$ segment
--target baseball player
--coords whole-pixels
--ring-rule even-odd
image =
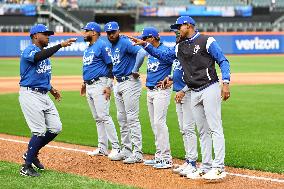
[[[162,82],[159,82],[159,85],[164,88],[169,88],[173,83],[173,89],[176,93],[175,97],[176,105],[176,110],[178,118],[179,126],[183,139],[185,151],[186,152],[185,157],[185,161],[182,165],[178,165],[177,167],[173,169],[173,172],[182,175],[180,176],[185,176],[190,173],[196,169],[196,162],[198,157],[197,146],[197,137],[195,131],[195,123],[191,109],[191,91],[187,89],[186,84],[183,79],[184,73],[179,61],[176,58],[173,62],[173,76],[166,77]],[[180,40],[180,35],[178,31],[175,31],[176,35],[176,43],[178,44]],[[185,87],[186,92],[182,91]],[[170,62],[172,59],[167,60]]]
[[[116,130],[112,119],[109,114],[110,100],[111,92],[113,83],[112,66],[111,54],[110,49],[106,44],[106,42],[100,39],[100,35],[101,31],[100,27],[97,23],[93,22],[88,22],[86,26],[82,28],[83,30],[84,41],[89,42],[88,48],[84,51],[83,60],[83,75],[84,83],[81,90],[83,95],[86,93],[87,100],[93,116],[96,121],[97,130],[98,136],[98,148],[92,152],[88,152],[88,155],[92,156],[101,155],[108,155],[109,158],[111,158],[119,153],[120,148]],[[112,145],[112,149],[110,154],[108,154],[108,138]]]
[[[170,87],[173,82],[173,89],[176,93],[175,97],[176,105],[176,110],[178,118],[179,126],[183,139],[184,146],[186,154],[185,155],[185,162],[177,167],[173,169],[173,172],[181,175],[182,176],[186,176],[190,173],[196,170],[196,162],[198,157],[197,144],[197,138],[195,130],[195,123],[192,112],[191,107],[191,91],[189,90],[183,91],[186,85],[183,79],[184,73],[179,61],[176,59],[173,63],[173,77],[168,77],[163,80],[166,88]]]
[[[139,119],[139,101],[141,94],[141,83],[138,72],[139,68],[143,62],[146,52],[141,48],[137,46],[133,46],[132,42],[125,36],[120,35],[119,26],[117,22],[110,22],[105,25],[104,29],[107,34],[107,36],[111,49],[113,68],[113,75],[115,76],[117,83],[114,87],[114,91],[115,101],[117,109],[117,118],[120,125],[121,139],[122,151],[116,156],[111,158],[111,160],[123,160],[124,163],[139,163],[143,161],[142,148],[142,140],[141,127]],[[133,144],[133,150],[131,149]]]
[[[30,35],[32,42],[21,54],[20,65],[20,81],[19,102],[26,121],[30,130],[31,130],[32,136],[29,142],[27,151],[23,156],[25,161],[20,170],[20,175],[35,177],[40,176],[40,174],[34,170],[32,166],[39,169],[43,170],[44,167],[39,160],[38,157],[39,150],[55,138],[59,134],[62,129],[62,124],[57,110],[53,102],[48,95],[48,91],[54,96],[57,101],[60,101],[62,95],[56,89],[52,87],[50,82],[51,78],[51,64],[49,58],[61,48],[69,46],[77,40],[75,38],[71,38],[64,41],[59,44],[49,48],[43,49],[48,46],[49,36],[54,34],[54,32],[49,30],[44,24],[37,24],[30,29]]]
[[[170,88],[164,89],[157,87],[158,82],[162,80],[168,76],[171,72],[172,62],[162,61],[148,54],[146,86],[147,88],[147,103],[148,109],[151,125],[155,138],[156,151],[154,160],[145,160],[144,163],[146,165],[151,165],[158,169],[168,168],[172,167],[172,159],[170,147],[169,138],[168,128],[166,122],[167,109],[170,103],[171,93]],[[163,50],[168,48],[161,43],[159,34],[157,29],[153,27],[144,28],[140,37],[145,41],[151,43],[155,47]]]
[[[195,22],[190,16],[182,16],[177,19],[176,23],[171,26],[171,29],[177,29],[181,36],[181,41],[176,46],[175,51],[171,50],[163,51],[155,48],[150,44],[138,39],[134,39],[137,44],[145,45],[145,50],[159,59],[168,58],[173,60],[177,58],[181,64],[184,71],[184,77],[183,77],[187,87],[191,89],[191,105],[193,114],[200,136],[200,140],[202,156],[202,166],[186,176],[189,178],[194,179],[204,178],[205,179],[220,179],[225,177],[226,173],[224,169],[225,147],[225,142],[222,125],[221,114],[221,95],[224,101],[230,97],[229,85],[230,79],[230,66],[228,61],[214,38],[199,33],[195,28]],[[215,67],[215,63],[216,61],[221,70],[223,83],[221,91],[218,81],[218,78]],[[215,159],[212,161],[212,143],[213,141],[214,155]]]

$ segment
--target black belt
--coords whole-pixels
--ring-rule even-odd
[[[91,85],[95,82],[101,80],[98,78],[92,78],[94,79],[84,81],[85,84]]]
[[[45,94],[49,91],[48,90],[40,88],[36,88],[26,87],[27,90],[29,90],[41,93],[41,94]]]
[[[147,88],[150,90],[160,89],[156,86],[148,86]]]
[[[203,90],[213,84],[219,81],[217,80],[218,81],[214,81],[206,84],[198,88],[190,88],[191,90],[195,92],[199,92]]]
[[[122,77],[116,77],[117,82],[123,82],[130,79],[130,77],[128,76],[124,76]]]

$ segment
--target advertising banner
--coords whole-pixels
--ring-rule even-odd
[[[284,33],[272,34],[265,33],[257,34],[244,34],[232,33],[232,35],[228,34],[212,33],[209,35],[214,37],[225,54],[277,54],[284,53]],[[2,35],[0,33],[0,57],[19,57],[21,53],[31,42],[28,34],[24,35],[6,35],[8,34]],[[82,56],[84,51],[88,44],[84,42],[83,37],[77,34],[72,35],[68,35],[64,34],[63,36],[58,35],[50,37],[50,41],[49,46],[53,46],[68,38],[74,37],[78,39],[76,43],[72,44],[70,47],[62,48],[54,55],[57,56]],[[175,46],[175,35],[172,33],[167,33],[165,34],[161,33],[161,41],[167,46]],[[106,36],[102,36],[103,39],[107,41]]]

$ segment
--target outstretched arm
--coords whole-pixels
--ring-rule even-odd
[[[134,45],[139,45],[143,46],[146,51],[152,56],[153,56],[158,59],[162,61],[169,62],[173,63],[172,62],[176,59],[175,49],[173,48],[169,48],[166,50],[161,50],[156,48],[152,45],[151,44],[144,41],[140,39],[129,36],[128,36],[134,43]]]
[[[45,49],[42,50],[36,53],[35,52],[34,58],[34,62],[38,62],[46,59],[50,57],[60,49],[60,48],[69,46],[78,39],[75,38],[71,38],[66,40],[62,42],[61,43],[61,44],[56,45],[52,47]]]

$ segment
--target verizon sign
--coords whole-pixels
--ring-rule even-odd
[[[234,42],[233,46],[233,50],[237,53],[273,53],[280,52],[281,50],[282,45],[281,42],[281,38],[277,36],[238,36],[240,37],[235,36],[233,42]]]

